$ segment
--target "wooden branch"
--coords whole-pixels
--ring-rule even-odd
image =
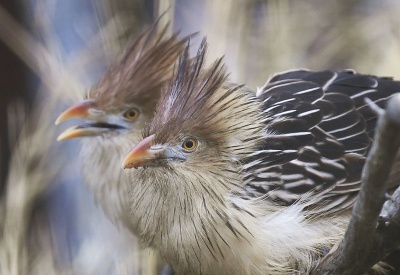
[[[397,224],[400,219],[399,207],[400,203],[400,191],[397,190],[391,201],[387,202],[384,210],[387,211],[387,215],[383,215],[378,224],[378,218],[381,211],[387,186],[388,179],[390,171],[400,145],[400,94],[395,94],[388,102],[387,107],[385,112],[380,111],[374,142],[363,169],[361,189],[356,203],[353,209],[352,217],[343,239],[335,250],[331,252],[324,258],[316,269],[312,274],[362,274],[381,259],[392,249],[398,245],[394,241],[400,242],[400,237],[398,233],[392,242],[393,231],[399,232]],[[383,217],[387,217],[386,222]]]
[[[378,223],[374,240],[374,248],[369,254],[369,259],[370,266],[375,263],[385,258],[392,252],[399,248],[400,244],[400,187],[395,191],[390,200],[386,201],[379,216]]]

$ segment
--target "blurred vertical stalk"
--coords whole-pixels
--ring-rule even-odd
[[[205,24],[205,31],[210,46],[210,50],[208,54],[208,62],[209,62],[224,55],[228,46],[230,29],[235,27],[230,25],[230,15],[236,1],[234,0],[219,1],[207,0],[205,7],[206,11]]]
[[[156,0],[157,7],[155,10],[155,18],[159,18],[161,15],[159,27],[159,31],[163,29],[163,27],[167,25],[168,23],[168,27],[166,31],[166,36],[169,36],[173,34],[174,21],[175,9],[175,0]]]
[[[0,78],[0,130],[0,149],[1,153],[0,158],[0,195],[4,193],[5,188],[4,184],[8,173],[10,154],[10,149],[13,145],[13,141],[8,140],[6,124],[6,112],[8,104],[18,98],[27,100],[29,96],[27,90],[29,83],[28,83],[32,76],[27,68],[17,57],[4,43],[0,41],[0,70],[2,74]],[[10,13],[20,21],[23,21],[23,16],[24,12],[20,1],[16,1],[0,0],[0,5],[2,6]]]
[[[213,60],[221,56],[225,55],[225,59],[231,73],[230,78],[234,81],[241,83],[246,83],[251,86],[261,86],[268,79],[269,73],[267,66],[271,68],[281,68],[292,60],[293,46],[293,38],[290,31],[291,21],[290,17],[291,11],[291,1],[287,0],[272,0],[268,1],[254,0],[239,0],[217,1],[210,0],[206,2],[206,9],[205,32],[210,43],[210,47],[209,60]],[[278,55],[282,53],[287,53],[284,55]]]
[[[41,104],[40,108],[33,110],[30,120],[25,113],[23,103],[8,107],[8,116],[9,120],[8,129],[16,134],[16,144],[12,154],[6,186],[6,190],[1,201],[4,212],[0,243],[0,274],[18,275],[23,274],[33,274],[34,263],[40,261],[46,264],[45,270],[51,273],[55,271],[52,266],[54,258],[42,251],[42,246],[36,239],[32,246],[28,244],[32,231],[32,216],[38,200],[53,181],[61,166],[59,160],[54,160],[49,164],[49,157],[54,138],[53,123],[47,112],[53,108],[54,104]],[[49,224],[38,223],[39,232],[46,229]],[[23,125],[19,131],[19,117],[24,118]],[[45,248],[50,251],[50,247]]]

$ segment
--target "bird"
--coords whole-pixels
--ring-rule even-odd
[[[126,200],[127,185],[130,177],[120,169],[121,160],[132,142],[140,138],[142,129],[146,123],[150,121],[161,93],[161,86],[171,77],[174,64],[185,47],[188,37],[179,38],[179,32],[167,36],[168,25],[160,29],[158,20],[135,39],[131,39],[127,44],[120,58],[108,68],[102,79],[93,87],[89,91],[85,99],[64,111],[56,120],[56,125],[64,121],[76,118],[85,119],[85,123],[69,128],[59,135],[58,141],[74,138],[82,138],[82,148],[81,153],[84,182],[93,192],[96,203],[100,205],[107,217],[118,227],[126,228],[134,234],[138,234],[136,227],[127,217],[128,208]]]
[[[372,142],[377,116],[365,101],[366,96],[381,107],[400,87],[400,83],[389,78],[358,74],[350,69],[338,72],[328,71],[291,70],[273,75],[255,94],[244,86],[229,82],[226,66],[220,58],[207,68],[205,63],[208,44],[204,38],[194,59],[190,59],[187,48],[181,56],[170,82],[163,87],[161,98],[151,123],[145,127],[142,140],[131,148],[122,163],[122,168],[129,169],[131,176],[129,192],[130,217],[141,229],[141,242],[157,250],[177,274],[307,274],[318,262],[342,237],[348,224],[360,184],[361,170]]]

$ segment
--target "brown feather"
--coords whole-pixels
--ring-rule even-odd
[[[164,87],[157,111],[151,124],[144,132],[144,137],[155,133],[155,142],[161,144],[175,139],[186,134],[194,135],[215,144],[222,144],[226,146],[241,140],[241,145],[236,148],[236,154],[246,147],[253,146],[254,142],[250,138],[256,132],[261,131],[261,124],[254,123],[254,120],[258,121],[259,105],[255,103],[255,94],[243,89],[241,85],[234,85],[226,82],[227,77],[226,68],[221,59],[216,60],[208,69],[204,68],[207,48],[207,42],[203,40],[195,58],[189,58],[188,47],[183,55],[179,58],[179,63],[169,84]],[[242,119],[231,119],[238,116]]]
[[[189,58],[187,49],[180,59],[170,83],[163,88],[161,99],[152,122],[144,132],[144,137],[154,135],[136,147],[149,153],[150,157],[142,156],[147,169],[131,169],[130,200],[131,217],[142,231],[140,236],[143,243],[157,249],[177,274],[292,274],[294,269],[304,271],[324,247],[330,248],[341,236],[347,217],[325,221],[307,219],[302,212],[304,205],[300,202],[289,207],[277,205],[262,196],[255,199],[246,195],[243,178],[246,158],[257,150],[266,133],[268,116],[262,112],[263,104],[255,95],[238,86],[224,85],[227,77],[222,61],[218,60],[208,69],[203,68],[207,44],[203,41],[195,59]],[[199,141],[195,151],[185,152],[182,141],[187,135]],[[261,162],[256,158],[255,165]]]
[[[166,34],[167,27],[157,34],[158,20],[153,25],[149,27],[135,40],[128,43],[120,60],[110,67],[100,82],[90,91],[88,97],[96,100],[97,107],[100,109],[110,111],[126,106],[134,102],[151,115],[154,111],[156,105],[160,95],[161,88],[165,81],[169,79],[172,73],[173,65],[184,48],[188,37],[178,38],[178,32],[174,33],[170,38]]]
[[[219,89],[227,78],[226,69],[219,58],[208,70],[204,70],[204,66],[207,48],[206,40],[203,40],[197,54],[196,58],[192,59],[189,56],[189,47],[187,47],[184,53],[179,59],[179,63],[168,86],[164,87],[156,114],[150,127],[146,132],[155,133],[157,130],[157,143],[163,143],[171,136],[175,136],[183,130],[188,131],[192,130],[204,124],[206,111],[207,102]],[[149,133],[144,134],[149,136]]]

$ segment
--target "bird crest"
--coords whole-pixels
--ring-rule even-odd
[[[201,43],[197,55],[193,58],[189,58],[189,44],[180,58],[169,84],[163,87],[161,98],[154,119],[144,132],[144,137],[155,134],[155,143],[164,143],[185,134],[195,135],[213,143],[221,143],[235,150],[239,150],[253,145],[252,138],[257,136],[263,129],[262,121],[258,117],[259,107],[254,94],[244,89],[242,85],[235,85],[226,82],[228,76],[222,58],[218,59],[209,67],[205,69],[205,61],[207,50],[207,43],[205,39]]]
[[[110,109],[117,108],[130,103],[136,103],[145,109],[149,108],[153,112],[160,94],[161,88],[165,81],[171,76],[173,65],[184,48],[188,37],[178,38],[178,31],[169,37],[166,35],[168,25],[163,28],[160,32],[157,32],[159,21],[159,19],[149,27],[136,39],[129,42],[124,51],[119,61],[112,65],[98,84],[89,91],[88,97],[94,99],[98,107],[104,109]]]

